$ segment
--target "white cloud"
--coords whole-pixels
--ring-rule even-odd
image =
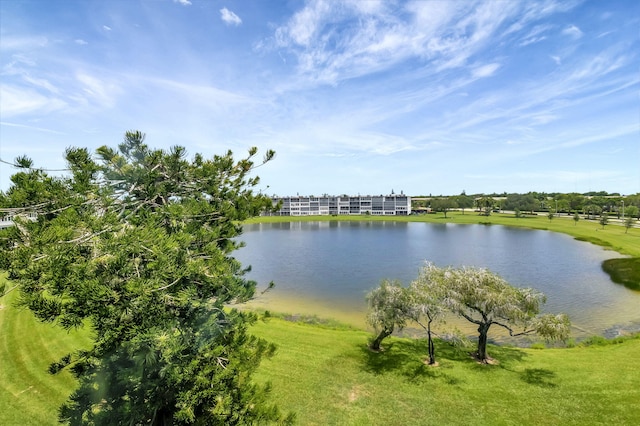
[[[563,35],[566,35],[575,39],[580,39],[583,35],[583,33],[577,26],[573,25],[569,25],[569,26],[565,28],[562,32]]]
[[[597,38],[601,38],[609,35],[615,33],[615,31],[607,31],[600,33],[597,37]]]
[[[112,107],[115,105],[117,96],[121,93],[121,90],[117,84],[112,82],[107,82],[93,76],[83,73],[78,73],[76,76],[77,81],[81,84],[81,88],[85,95],[75,100],[81,102],[96,103],[101,106],[106,107]]]
[[[487,64],[482,66],[477,67],[473,69],[472,74],[474,78],[483,78],[492,76],[500,67],[500,64],[496,63]]]
[[[156,78],[149,78],[147,81],[151,84],[159,87],[168,89],[176,93],[178,93],[194,101],[208,104],[227,105],[249,105],[257,102],[255,99],[229,91],[219,89],[215,87],[181,82],[172,80]]]
[[[0,86],[0,110],[5,118],[13,117],[28,114],[36,113],[43,114],[66,107],[66,103],[56,98],[50,98],[30,89],[26,89],[18,87],[6,85]]]
[[[3,126],[20,128],[38,131],[41,132],[55,134],[63,134],[62,132],[46,128],[21,124],[17,123],[8,122],[4,122],[0,121],[0,126]]]
[[[322,28],[326,19],[331,13],[331,8],[329,4],[323,1],[319,1],[308,5],[303,9],[294,15],[286,26],[278,28],[276,32],[276,37],[281,44],[288,45],[290,41],[300,46],[309,46],[313,40],[313,38]]]
[[[540,36],[538,37],[534,37],[528,38],[520,42],[520,46],[523,47],[532,44],[540,42],[546,39],[548,37],[544,36]]]
[[[519,44],[519,45],[523,47],[532,44],[537,43],[546,39],[547,37],[542,34],[546,31],[552,27],[548,25],[535,25],[527,35],[523,37]]]
[[[556,115],[548,113],[541,113],[539,114],[534,115],[530,118],[533,120],[533,124],[536,125],[543,125],[549,123],[558,119]]]
[[[76,44],[81,45],[86,45],[89,43],[82,39],[76,39],[75,42]]]
[[[509,18],[516,17],[521,4],[514,2],[476,2],[472,7],[465,3],[449,2],[411,2],[404,6],[403,13],[387,13],[388,3],[372,3],[365,9],[356,2],[339,3],[327,1],[318,1],[310,3],[293,15],[289,21],[275,31],[275,47],[286,49],[298,58],[298,73],[313,82],[335,84],[340,81],[385,70],[399,63],[410,61],[417,61],[436,71],[466,66],[468,59],[479,52],[498,33],[498,29]]]
[[[189,0],[174,0],[174,3],[178,3],[184,6],[188,6],[192,5],[192,2]]]
[[[111,31],[112,29],[112,28],[106,25],[102,25],[104,26],[102,28],[106,31]]]
[[[56,87],[47,80],[42,78],[33,77],[26,72],[22,77],[24,81],[28,83],[33,86],[37,87],[42,88],[52,93],[59,93],[58,87]]]
[[[3,50],[18,50],[22,51],[45,47],[47,46],[49,41],[46,37],[40,36],[35,36],[17,37],[3,34],[2,37],[2,46],[1,44]]]
[[[20,75],[24,75],[26,72],[25,67],[32,67],[36,66],[36,62],[32,59],[24,55],[16,54],[11,57],[12,61],[3,66],[2,71],[2,75],[7,76]]]
[[[49,92],[54,93],[59,93],[59,90],[45,78],[35,77],[32,74],[33,70],[38,64],[34,61],[21,55],[12,55],[12,61],[4,66],[0,75],[12,77],[17,77],[21,87],[37,88],[44,89]]]
[[[221,17],[221,18],[226,24],[231,25],[235,25],[237,26],[241,24],[242,20],[233,12],[229,10],[225,7],[226,8],[220,9]]]
[[[615,52],[603,52],[599,55],[596,55],[583,63],[575,66],[572,73],[569,77],[570,80],[590,80],[601,77],[621,67],[630,61],[630,58],[624,55],[615,55]]]

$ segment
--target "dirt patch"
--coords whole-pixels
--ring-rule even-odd
[[[476,362],[480,364],[493,365],[498,365],[499,361],[490,357],[485,358],[487,359],[482,360],[478,357],[476,353],[470,353],[471,358],[473,358]]]
[[[379,348],[381,349],[373,349],[371,346],[367,345],[366,344],[367,349],[371,352],[376,353],[381,353],[385,351],[386,350],[382,347]]]
[[[348,395],[348,401],[349,403],[353,403],[359,399],[363,394],[363,387],[360,385],[354,385]]]

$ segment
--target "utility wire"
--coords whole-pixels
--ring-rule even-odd
[[[0,158],[0,163],[2,163],[13,166],[13,167],[21,169],[34,170],[52,172],[58,172],[71,171],[71,169],[50,169],[31,167],[25,167],[17,164],[13,162],[9,162],[4,160]]]

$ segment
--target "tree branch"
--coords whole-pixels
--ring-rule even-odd
[[[179,277],[171,283],[162,287],[156,289],[152,289],[151,292],[155,292],[164,290],[178,283],[182,278],[183,277]]]
[[[527,330],[526,329],[521,332],[518,333],[514,333],[513,330],[510,326],[504,324],[496,321],[493,321],[493,323],[502,327],[509,331],[510,336],[513,337],[525,335],[528,335],[535,332],[536,331],[535,329]]]
[[[15,285],[9,289],[5,291],[1,292],[0,297],[4,296],[16,289],[21,284],[17,284]]]
[[[482,322],[475,319],[463,312],[459,312],[459,313],[462,317],[475,324],[480,325],[482,324]]]

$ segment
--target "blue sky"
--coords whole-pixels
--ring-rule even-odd
[[[409,195],[508,192],[581,192],[601,190],[626,194],[640,192],[640,1],[588,1],[278,1],[202,0],[36,1],[1,0],[0,11],[0,158],[7,162],[24,153],[42,168],[64,169],[63,151],[67,146],[116,146],[128,129],[145,131],[148,144],[162,149],[179,144],[208,156],[231,149],[239,156],[252,146],[277,150],[277,159],[259,170],[262,191],[277,195],[378,194],[403,191]],[[0,190],[8,189],[13,167],[0,163]]]

